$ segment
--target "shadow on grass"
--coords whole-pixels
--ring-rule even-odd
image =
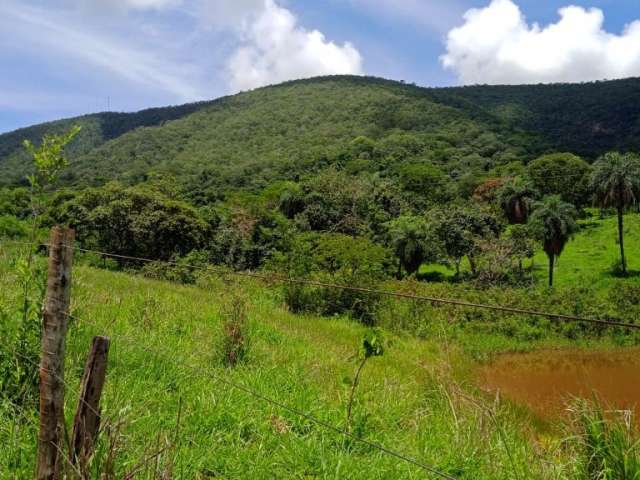
[[[629,270],[625,273],[624,273],[619,269],[612,269],[614,270],[609,270],[604,274],[607,276],[613,278],[633,278],[640,277],[640,270]]]
[[[447,276],[441,272],[431,271],[430,272],[418,273],[416,274],[416,278],[418,281],[442,283],[448,280],[448,276]]]
[[[579,224],[580,231],[586,231],[596,229],[602,227],[602,221],[599,221],[589,220],[587,221],[581,221]]]
[[[457,284],[469,279],[471,278],[463,273],[459,275],[453,274],[446,274],[442,272],[436,271],[429,271],[427,272],[417,273],[416,278],[418,281],[425,282],[442,283]]]

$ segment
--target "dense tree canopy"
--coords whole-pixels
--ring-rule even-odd
[[[579,208],[586,206],[590,203],[589,178],[591,170],[590,165],[578,156],[568,153],[556,153],[542,156],[529,164],[528,173],[535,189],[542,195],[559,195],[563,201],[570,203]]]
[[[196,209],[185,203],[167,198],[160,192],[143,186],[133,187],[124,187],[118,184],[110,184],[105,187],[87,190],[65,203],[52,215],[57,222],[66,223],[76,229],[78,238],[87,245],[92,245],[103,251],[124,255],[163,260],[171,259],[175,255],[183,255],[204,246],[211,232],[210,227],[199,215]]]

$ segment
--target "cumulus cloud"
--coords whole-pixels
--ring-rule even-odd
[[[276,4],[274,0],[262,0],[261,7],[256,11],[251,11],[242,23],[241,34],[241,44],[230,57],[227,63],[230,85],[233,90],[245,90],[283,81],[329,74],[362,74],[362,57],[356,48],[349,43],[339,45],[326,39],[323,33],[317,30],[307,30],[298,24],[297,18],[288,10]]]
[[[440,58],[444,67],[455,72],[462,83],[482,83],[495,84],[506,83],[573,82],[620,78],[640,75],[640,21],[635,21],[627,25],[621,34],[613,34],[603,30],[604,13],[598,8],[586,9],[574,5],[559,9],[559,20],[555,23],[542,27],[536,23],[529,25],[519,7],[511,0],[493,0],[486,8],[469,10],[464,16],[464,24],[450,31],[446,43],[447,52]]]

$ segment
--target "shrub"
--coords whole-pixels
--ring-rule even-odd
[[[247,297],[242,293],[235,293],[224,300],[222,308],[222,314],[224,319],[223,323],[221,356],[223,365],[227,367],[233,367],[245,360],[248,350],[248,318]]]
[[[291,253],[276,258],[271,267],[285,271],[291,279],[310,278],[321,283],[349,286],[355,285],[375,289],[380,281],[387,275],[391,266],[391,254],[385,249],[364,238],[353,238],[345,235],[333,234],[309,234],[300,236],[294,239]],[[284,286],[284,300],[293,312],[311,312],[328,316],[346,313],[366,324],[373,324],[380,298],[378,294],[337,288],[289,283]]]
[[[0,216],[0,238],[4,237],[14,239],[23,237],[27,237],[28,230],[24,223],[19,221],[18,219],[12,216]]]
[[[185,284],[195,284],[200,274],[208,265],[208,252],[195,250],[182,257],[174,257],[170,263],[162,262],[151,262],[146,264],[141,268],[141,272],[145,277],[155,279],[168,281]]]
[[[0,350],[0,401],[4,398],[15,404],[35,408],[38,400],[38,368],[40,352],[41,326],[41,307],[46,281],[46,272],[43,264],[38,262],[28,268],[26,260],[20,259],[16,262],[15,267],[18,273],[18,282],[25,295],[22,311],[12,310],[0,305],[0,336],[2,343]]]

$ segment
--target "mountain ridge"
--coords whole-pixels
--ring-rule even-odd
[[[258,189],[275,179],[287,179],[326,164],[340,162],[356,137],[367,137],[379,144],[379,148],[389,150],[388,143],[394,143],[396,161],[440,163],[450,175],[485,171],[514,160],[528,161],[538,155],[552,151],[571,151],[592,160],[609,149],[640,150],[640,78],[573,84],[444,87],[423,87],[376,77],[328,76],[286,82],[205,102],[148,109],[132,113],[105,112],[36,125],[0,135],[0,185],[21,184],[29,166],[21,147],[22,139],[36,140],[45,133],[57,133],[77,122],[84,130],[69,152],[73,166],[62,180],[70,184],[99,184],[115,179],[130,183],[142,182],[151,171],[164,172],[197,182],[205,181],[217,186]]]

